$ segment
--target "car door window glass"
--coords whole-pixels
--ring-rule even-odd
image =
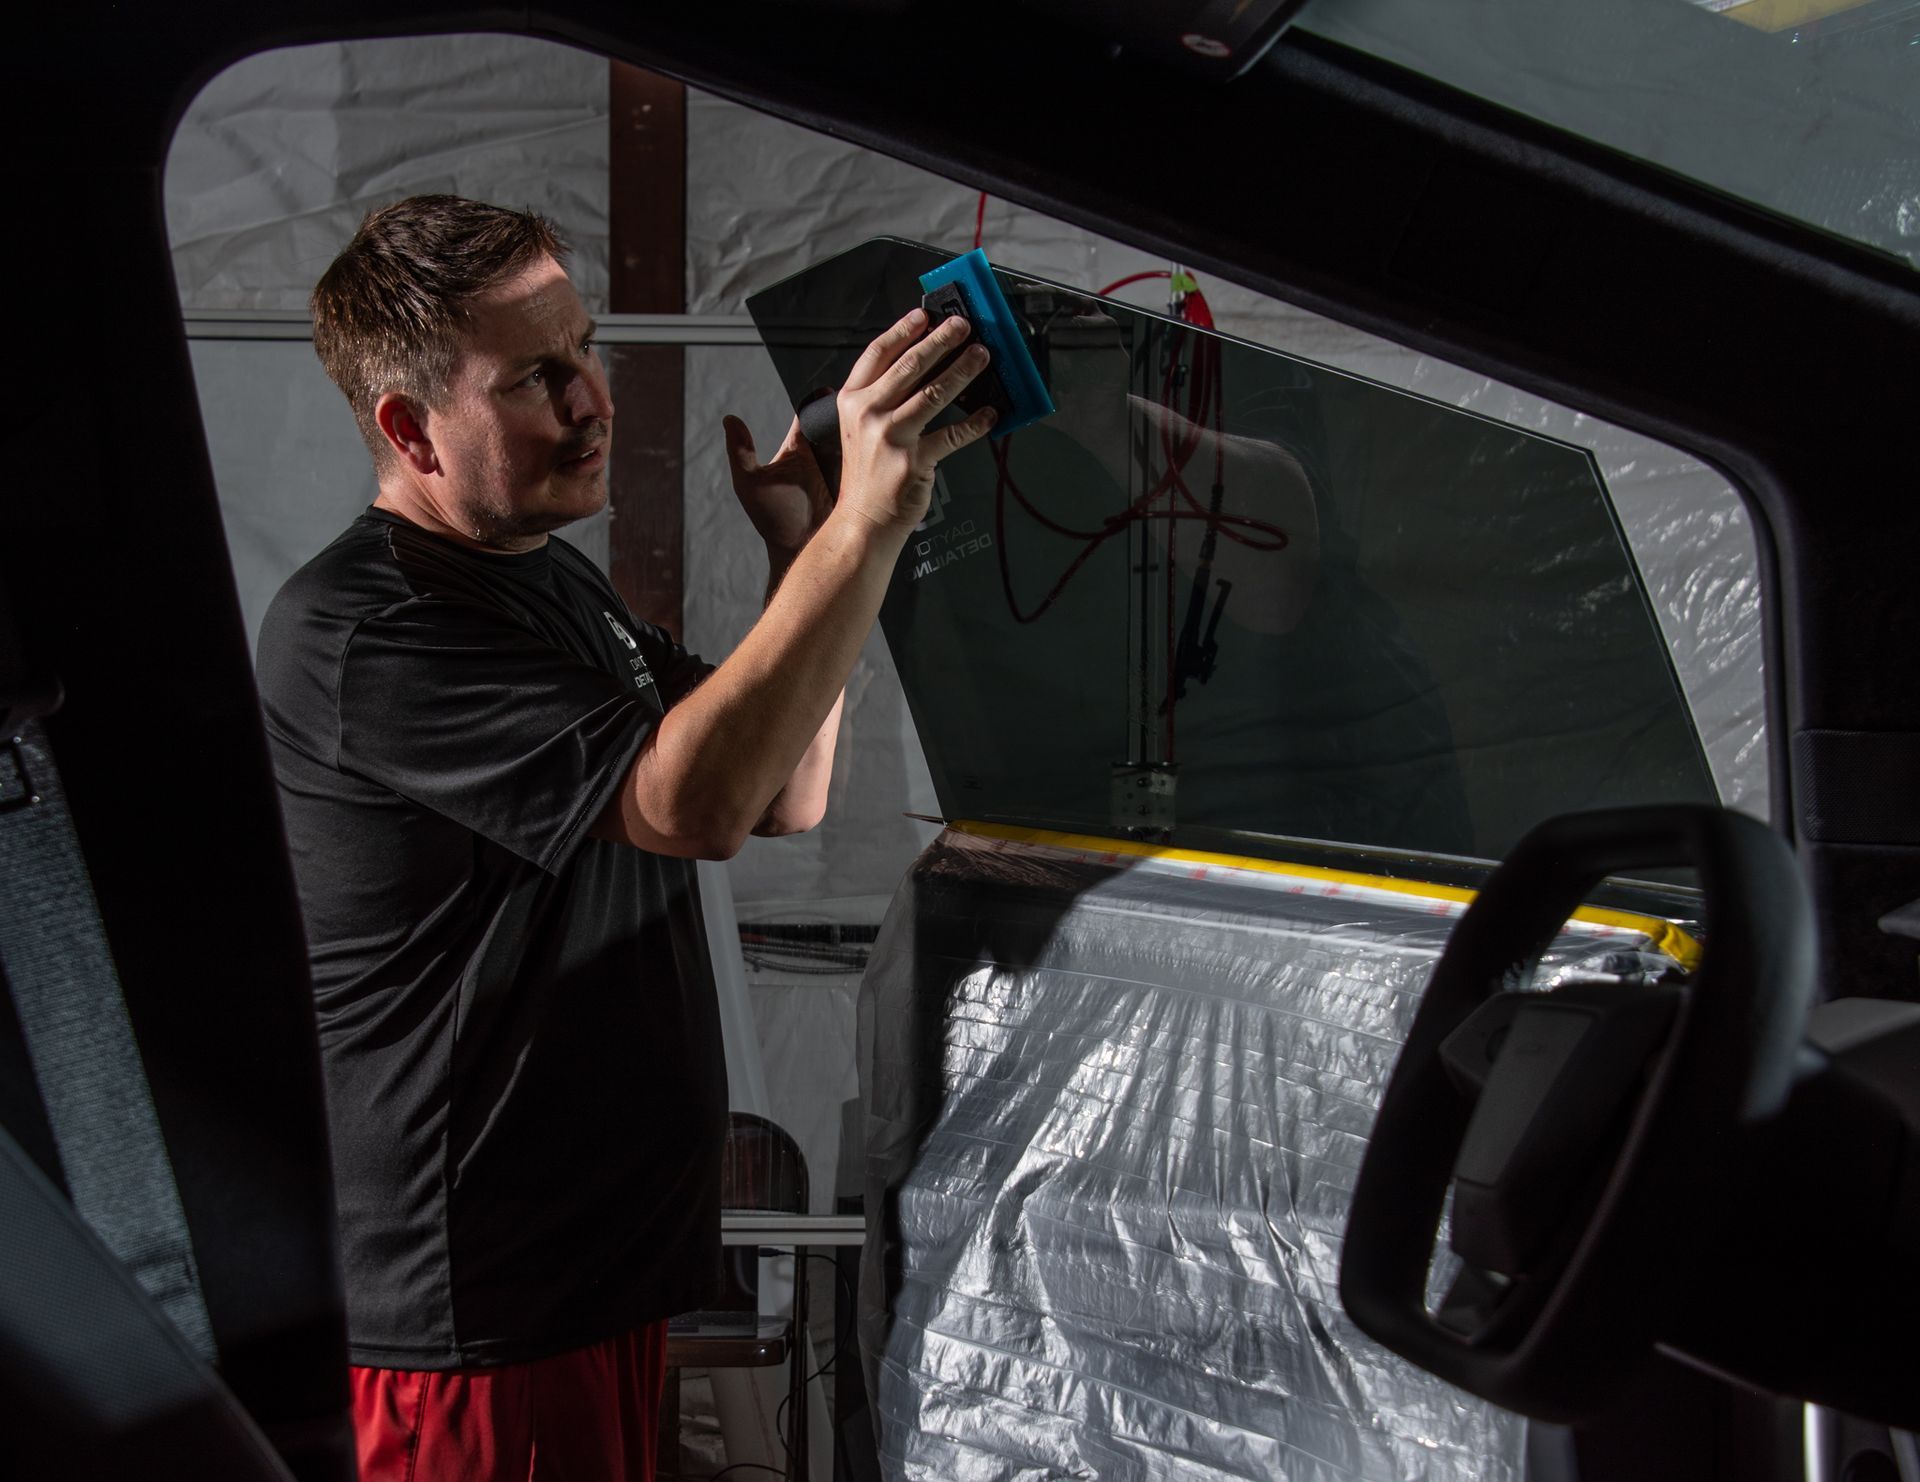
[[[1664,643],[1589,452],[1182,322],[1017,274],[1001,274],[1060,408],[1053,419],[948,459],[928,518],[905,550],[882,618],[946,816],[1205,842],[1251,833],[1496,859],[1534,822],[1568,809],[1716,796]],[[883,238],[763,291],[750,307],[793,399],[838,383],[862,344],[919,297],[917,279],[946,254]]]

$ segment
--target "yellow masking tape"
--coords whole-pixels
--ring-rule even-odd
[[[1402,895],[1466,903],[1474,900],[1476,892],[1465,888],[1258,858],[1158,846],[1141,842],[958,819],[947,826],[959,832],[985,838],[1099,854],[1222,867],[1350,885]],[[1699,941],[1677,925],[1662,918],[1583,905],[1573,913],[1573,920],[1639,932],[1689,972],[1700,963],[1703,949]]]

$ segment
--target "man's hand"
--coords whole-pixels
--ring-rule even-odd
[[[734,494],[776,561],[790,560],[826,519],[832,508],[832,498],[812,453],[801,434],[797,417],[775,457],[763,465],[758,459],[750,432],[739,418],[730,415],[722,420]]]
[[[926,426],[987,366],[988,354],[982,346],[970,346],[941,377],[916,391],[915,387],[939,361],[963,342],[970,330],[964,319],[952,316],[928,335],[925,312],[916,308],[873,341],[856,363],[837,397],[842,444],[841,506],[866,518],[881,530],[909,530],[924,518],[930,501],[936,463],[987,434],[995,418],[991,408],[929,434]]]
[[[770,464],[759,464],[744,425],[727,420],[728,449],[741,502],[770,548],[777,584],[762,618],[718,671],[668,711],[637,753],[627,780],[593,827],[596,835],[670,855],[725,858],[737,851],[750,831],[778,833],[812,826],[825,806],[840,693],[876,617],[908,534],[926,513],[937,461],[985,435],[994,419],[988,410],[930,434],[926,426],[988,362],[976,347],[927,387],[914,388],[969,332],[958,318],[928,335],[924,313],[916,309],[875,340],[859,359],[839,396],[843,459],[840,499],[823,519],[827,490],[795,429]]]

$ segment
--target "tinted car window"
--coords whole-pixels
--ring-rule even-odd
[[[905,551],[882,618],[946,814],[1108,833],[1144,833],[1202,844],[1225,830],[1496,859],[1535,821],[1568,809],[1715,797],[1670,661],[1592,459],[1586,451],[1184,323],[1008,272],[1000,277],[1059,406],[1054,418],[948,459],[930,516]],[[905,241],[874,240],[764,292],[750,306],[794,399],[840,382],[864,341],[919,298],[918,278],[945,255]]]

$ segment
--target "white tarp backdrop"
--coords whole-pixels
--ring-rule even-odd
[[[608,215],[608,72],[603,58],[528,38],[472,36],[319,45],[254,56],[214,79],[183,118],[168,162],[165,199],[183,308],[194,311],[303,310],[312,284],[370,208],[419,191],[450,191],[545,212],[574,240],[573,273],[590,310],[605,310]],[[1676,450],[1230,284],[1203,282],[1221,330],[1593,449],[1639,562],[1725,801],[1765,817],[1767,810],[1758,577],[1749,517],[1722,477]],[[697,93],[688,98],[688,312],[740,315],[748,293],[876,235],[898,235],[963,250],[973,243],[976,192],[899,162]],[[281,580],[343,527],[374,495],[371,471],[346,406],[301,341],[197,339],[193,362],[241,598],[252,631]],[[797,840],[754,841],[730,868],[741,920],[873,922],[933,829],[904,815],[934,812],[932,789],[885,647],[876,636],[851,684],[833,806],[823,829]],[[764,575],[757,542],[727,489],[718,422],[725,410],[742,414],[766,451],[781,438],[790,414],[769,362],[757,348],[696,348],[687,355],[685,617],[689,644],[719,659],[759,613]],[[854,974],[800,976],[750,972],[774,1115],[802,1134],[822,1208],[832,1198],[841,1102],[851,1095]],[[985,213],[985,246],[997,263],[1090,290],[1165,262],[995,198]],[[568,534],[605,564],[605,516]],[[1132,302],[1161,308],[1165,289],[1146,283],[1123,292]]]
[[[414,194],[445,191],[542,211],[562,223],[575,245],[573,277],[587,303],[604,305],[607,289],[607,65],[603,58],[551,44],[497,36],[453,36],[314,45],[252,57],[215,77],[195,100],[177,133],[167,166],[166,206],[183,306],[193,308],[304,310],[314,282],[371,208]]]

